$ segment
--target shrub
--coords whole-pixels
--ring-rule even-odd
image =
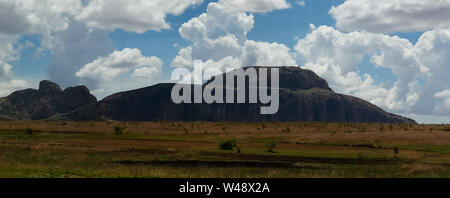
[[[275,148],[277,144],[277,142],[273,140],[274,141],[271,141],[266,144],[267,152],[269,152],[273,153]]]
[[[399,150],[396,146],[394,149],[394,157],[397,158],[399,154]]]
[[[223,150],[233,150],[234,147],[236,147],[236,141],[233,139],[229,139],[231,140],[226,140],[221,142],[220,145],[220,149]]]
[[[287,129],[283,129],[282,132],[285,133],[289,133],[290,132],[290,128],[285,128]]]
[[[117,125],[114,129],[115,134],[118,135],[122,135],[124,129],[122,127],[118,126]]]
[[[26,132],[28,135],[32,135],[34,132],[35,131],[31,128],[27,128],[26,131]]]

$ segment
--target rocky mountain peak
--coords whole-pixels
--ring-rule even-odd
[[[312,71],[310,70],[301,69],[300,67],[267,67],[270,68],[278,68],[280,73],[280,88],[291,89],[297,89],[308,90],[313,88],[317,88],[332,91],[329,87],[327,82]]]
[[[71,87],[68,88],[63,91],[57,83],[46,80],[40,82],[38,90],[34,89],[27,89],[15,92],[4,98],[0,103],[0,117],[13,120],[37,120],[44,119],[59,113],[64,113],[92,103],[98,102],[95,96],[91,95],[89,91],[85,86]]]
[[[95,96],[91,95],[89,89],[85,86],[79,86],[75,87],[71,87],[67,88],[63,91],[63,99],[66,101],[65,110],[69,111],[87,104],[89,104],[97,102],[97,100]]]
[[[62,93],[62,90],[59,85],[55,83],[48,80],[44,80],[39,83],[39,88],[38,90],[40,95],[49,95],[53,96],[58,95]]]
[[[279,87],[286,89],[294,89],[307,90],[315,88],[324,90],[333,91],[329,87],[327,82],[312,71],[310,70],[306,70],[296,66],[289,67],[287,66],[273,67],[252,66],[248,67],[241,68],[245,71],[248,69],[256,69],[258,76],[259,74],[259,69],[263,68],[267,70],[267,79],[270,85],[271,73],[271,69],[279,69]],[[215,78],[214,77],[205,83],[208,84]],[[227,79],[224,77],[229,73],[225,73],[221,75],[223,75],[223,79]],[[245,84],[248,86],[248,79]],[[236,87],[236,82],[235,85]]]

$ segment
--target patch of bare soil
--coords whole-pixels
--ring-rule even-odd
[[[289,156],[271,156],[263,155],[241,154],[224,153],[202,152],[203,155],[229,158],[235,160],[251,160],[269,162],[274,162],[297,163],[315,163],[338,164],[357,164],[386,165],[393,164],[398,161],[394,159],[378,159],[356,158],[339,158],[317,157],[311,157]]]
[[[249,167],[253,168],[257,167],[266,168],[290,168],[311,169],[320,169],[322,168],[311,166],[305,166],[299,165],[295,163],[285,162],[276,162],[254,161],[204,161],[200,160],[178,161],[134,161],[126,160],[124,161],[115,161],[114,163],[125,165],[142,165],[161,166],[184,167],[243,167]]]

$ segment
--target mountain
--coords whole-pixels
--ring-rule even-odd
[[[15,92],[6,97],[0,99],[0,118],[10,120],[41,120],[60,113],[65,113],[76,109],[83,106],[97,102],[96,97],[90,94],[89,90],[84,86],[70,87],[64,90],[61,89],[60,86],[55,83],[46,80],[40,82],[38,90],[34,89],[27,89]]]
[[[280,72],[280,104],[278,113],[271,115],[260,115],[261,104],[252,104],[248,103],[240,104],[208,104],[204,103],[198,104],[174,104],[171,99],[171,90],[174,84],[160,84],[140,89],[113,94],[96,103],[92,103],[65,114],[61,115],[71,120],[107,120],[105,119],[124,121],[154,121],[158,120],[181,121],[236,121],[253,122],[276,121],[315,121],[338,122],[359,122],[382,123],[417,123],[413,120],[386,112],[380,108],[368,102],[355,97],[339,94],[330,89],[327,82],[318,76],[314,72],[296,67],[278,67]],[[209,84],[211,80],[203,85],[194,85],[203,87]]]

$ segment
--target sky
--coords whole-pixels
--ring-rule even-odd
[[[246,66],[296,66],[313,71],[326,80],[334,91],[362,98],[379,106],[387,111],[410,117],[421,123],[450,123],[450,21],[450,0],[303,0],[151,0],[0,0],[0,97],[25,88],[36,88],[40,80],[46,79],[54,81],[64,87],[86,85],[98,99],[117,92],[144,87],[170,80],[171,71],[178,67],[193,68],[193,60],[202,60],[205,67],[220,68]]]

